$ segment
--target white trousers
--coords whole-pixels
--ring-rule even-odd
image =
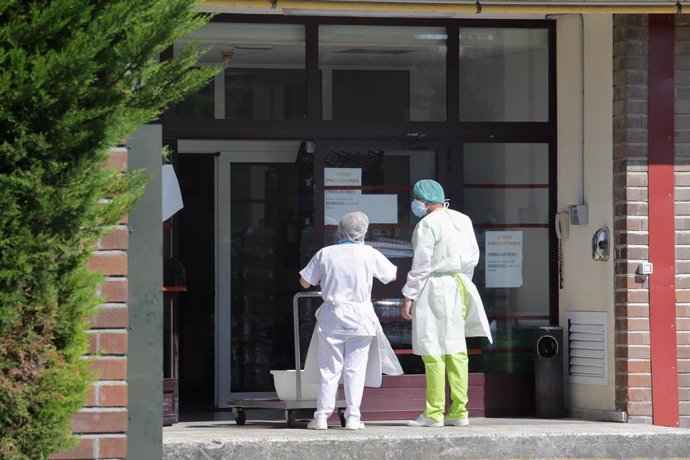
[[[369,350],[373,337],[369,336],[341,336],[337,337],[325,336],[319,332],[318,360],[321,378],[316,411],[314,417],[329,417],[334,410],[338,386],[342,373],[347,408],[346,406],[345,417],[352,416],[360,417],[360,408],[363,392]]]

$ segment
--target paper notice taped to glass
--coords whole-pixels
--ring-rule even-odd
[[[181,193],[178,181],[172,165],[162,165],[162,222],[173,216],[178,211],[183,208],[183,205]]]
[[[520,287],[523,283],[522,269],[523,263],[523,236],[522,231],[487,231],[485,235],[485,284],[487,288],[512,287]]]

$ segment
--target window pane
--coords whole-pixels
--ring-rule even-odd
[[[194,39],[199,40],[199,46],[210,49],[200,61],[200,65],[224,63],[227,69],[214,81],[210,91],[203,92],[203,97],[198,95],[186,102],[186,111],[179,116],[191,116],[203,109],[206,117],[209,104],[213,109],[213,117],[220,118],[254,120],[293,120],[306,118],[305,34],[303,25],[269,24],[211,23],[203,26],[175,45],[174,49],[178,53],[184,44]]]
[[[288,307],[296,290],[295,275],[300,268],[298,248],[299,228],[296,219],[299,214],[298,197],[298,167],[291,163],[233,163],[230,171],[231,247],[231,315],[230,334],[232,347],[231,382],[232,391],[274,391],[271,369],[288,369],[294,366],[294,343],[292,333],[292,310]]]
[[[411,258],[411,239],[412,231],[418,220],[410,211],[411,193],[412,184],[423,178],[435,177],[435,151],[351,150],[334,150],[325,153],[324,223],[328,226],[325,230],[325,244],[333,244],[337,242],[337,224],[341,216],[349,212],[361,211],[368,215],[370,222],[366,243],[378,249],[389,258]]]
[[[271,69],[234,68],[225,70],[225,119],[288,120],[304,119],[306,112],[306,90],[303,70],[295,69]]]
[[[548,29],[473,28],[460,28],[460,119],[466,121],[548,121],[548,97],[549,91],[548,68]]]
[[[446,117],[445,87],[446,69],[446,44],[447,36],[445,28],[377,26],[319,26],[319,65],[322,75],[323,103],[323,120],[415,121],[443,121]]]
[[[210,83],[202,88],[198,91],[187,96],[188,97],[174,107],[176,116],[197,119],[214,119],[214,84],[212,80]]]

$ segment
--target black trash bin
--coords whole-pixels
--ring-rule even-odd
[[[555,326],[545,326],[536,328],[535,347],[535,416],[541,418],[559,418],[564,416],[564,384],[563,361],[563,328]]]

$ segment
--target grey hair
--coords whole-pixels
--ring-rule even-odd
[[[369,221],[368,217],[364,213],[357,211],[343,215],[338,224],[338,237],[339,241],[344,241],[363,242],[368,229]]]

